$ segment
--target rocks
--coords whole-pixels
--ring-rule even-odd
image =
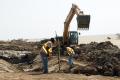
[[[104,74],[106,76],[113,76],[114,75],[113,70],[109,70],[111,71],[105,71]]]
[[[72,69],[71,68],[71,73],[78,74],[83,73],[81,74],[92,75],[96,75],[98,73],[96,68],[92,66],[87,65],[87,66],[82,67],[84,66],[77,66]]]
[[[95,67],[91,66],[87,65],[89,66],[86,66],[80,69],[80,73],[86,74],[89,75],[96,75],[97,73],[97,69]]]
[[[80,68],[82,67],[79,66],[77,66],[71,69],[71,73],[78,74],[80,73]]]

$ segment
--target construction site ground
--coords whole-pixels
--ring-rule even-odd
[[[57,54],[55,54],[51,57],[49,59],[48,65],[49,69],[49,73],[47,74],[43,74],[42,71],[42,64],[41,59],[39,53],[39,51],[43,43],[47,41],[48,40],[44,40],[39,42],[28,42],[21,40],[13,40],[11,41],[6,41],[8,42],[2,41],[0,41],[0,80],[120,80],[120,49],[116,45],[112,44],[110,40],[101,42],[92,42],[85,44],[81,44],[76,47],[74,47],[74,49],[77,55],[74,56],[73,61],[74,64],[72,69],[69,70],[68,60],[68,56],[63,54],[61,54],[60,59],[60,71],[59,69],[58,58]],[[56,50],[55,53],[57,53]]]
[[[94,75],[78,74],[69,73],[59,72],[54,72],[58,70],[57,56],[55,59],[55,57],[53,58],[49,61],[49,73],[47,74],[43,74],[43,73],[38,71],[34,71],[35,69],[39,69],[40,68],[39,63],[32,64],[32,68],[29,69],[28,72],[20,71],[21,72],[17,71],[19,72],[0,72],[0,80],[120,80],[120,77],[116,76],[108,76],[98,75]],[[61,70],[69,68],[68,67],[67,62],[67,58],[63,57],[63,59],[61,56],[61,61],[62,65],[61,66]],[[83,62],[79,62],[74,60],[74,64],[76,65],[85,66],[88,65]],[[8,67],[5,68],[7,69],[4,70],[8,71],[7,70],[9,71],[10,68],[8,68],[12,66],[8,66],[7,65],[9,64],[3,65]],[[11,70],[18,71],[13,69],[15,67],[11,68]]]
[[[24,72],[20,73],[11,73],[5,72],[7,73],[0,73],[0,80],[120,80],[120,78],[118,77],[111,77],[107,76],[95,75],[88,76],[81,74],[72,74],[58,73],[43,74],[37,72],[33,73],[35,72],[29,73],[22,73]]]
[[[31,65],[34,67],[31,68],[31,72],[29,69],[29,72],[0,72],[0,80],[120,80],[120,78],[117,76],[112,77],[108,76],[97,75],[93,75],[77,74],[69,73],[59,72],[55,72],[56,69],[58,69],[57,57],[52,58],[49,62],[49,72],[48,74],[44,74],[41,72],[32,71],[35,69],[41,68],[37,65],[39,64],[35,64]],[[61,66],[61,70],[64,68],[68,67],[66,63],[67,63],[67,58],[63,57],[61,57],[61,61],[62,65]],[[83,62],[79,62],[74,60],[74,64],[76,65],[85,66],[88,65]]]

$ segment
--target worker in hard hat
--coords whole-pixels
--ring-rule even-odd
[[[40,51],[40,53],[43,65],[43,73],[48,73],[48,56],[49,58],[52,54],[52,49],[55,42],[55,39],[53,38],[51,38],[50,41],[46,42],[42,47]]]
[[[68,64],[71,66],[69,68],[71,69],[73,66],[73,55],[75,54],[74,50],[70,47],[66,47],[66,52],[67,52],[69,56],[68,59]]]

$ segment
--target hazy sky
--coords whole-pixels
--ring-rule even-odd
[[[62,35],[64,26],[64,22],[68,14],[73,3],[77,4],[80,8],[80,9],[84,11],[85,14],[90,14],[91,16],[90,27],[89,31],[81,31],[81,35],[89,35],[104,34],[119,33],[120,21],[120,0],[0,0],[0,40],[4,40],[22,38],[45,38],[55,36],[55,31],[56,31],[58,35]],[[70,25],[70,30],[77,30],[77,24],[76,17],[75,15]]]

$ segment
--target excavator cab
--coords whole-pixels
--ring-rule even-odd
[[[69,44],[78,44],[78,32],[76,31],[69,31]]]

